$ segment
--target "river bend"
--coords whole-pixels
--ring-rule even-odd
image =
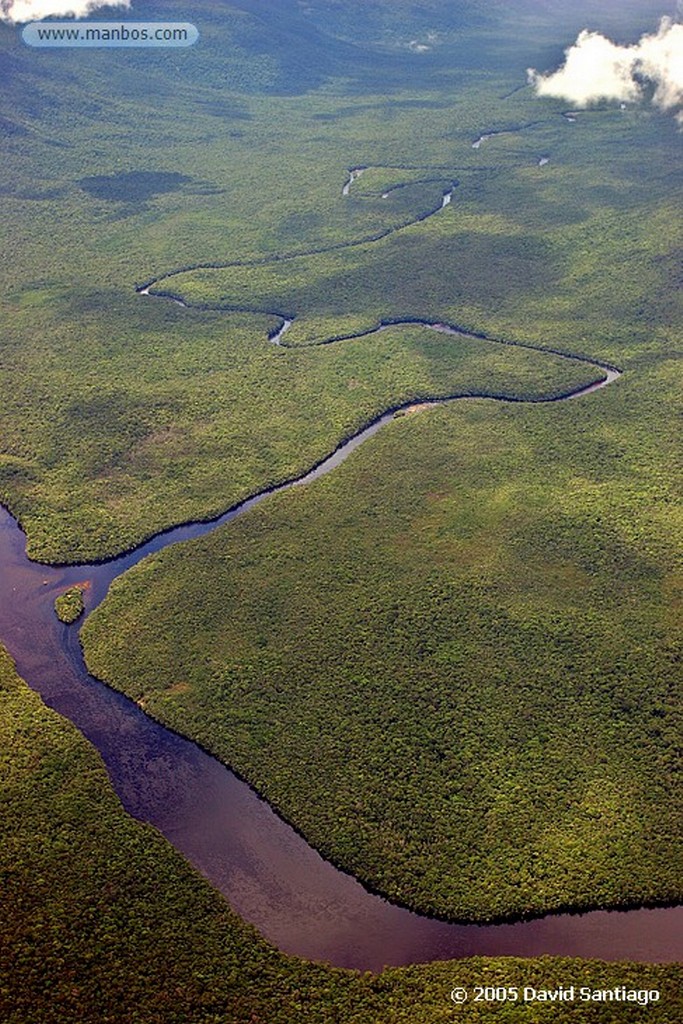
[[[664,963],[683,958],[683,907],[550,915],[534,920],[488,926],[451,924],[412,913],[366,891],[359,882],[320,857],[293,828],[284,822],[246,783],[195,744],[153,721],[131,700],[94,679],[86,670],[78,637],[78,625],[66,626],[56,620],[53,599],[69,585],[84,583],[87,613],[103,600],[112,581],[145,556],[177,542],[193,539],[224,525],[278,491],[308,483],[336,468],[359,446],[390,422],[397,409],[381,415],[303,476],[249,498],[214,521],[183,525],[158,534],[132,551],[102,563],[55,567],[32,562],[26,556],[24,535],[8,511],[0,507],[0,636],[16,661],[19,672],[48,705],[70,719],[101,754],[115,789],[128,813],[155,826],[226,898],[235,911],[284,952],[362,970],[478,955],[538,956],[544,954]],[[563,355],[596,367],[596,382],[545,402],[582,398],[612,383],[620,375],[617,369],[580,356]],[[137,289],[138,293],[187,305],[180,296],[149,289],[191,267],[169,272]],[[279,346],[294,319],[276,311],[282,325],[269,338]],[[455,181],[436,207],[417,219],[426,219],[451,203]],[[469,337],[449,324],[422,323],[435,331]],[[366,167],[352,168],[342,194],[346,195]],[[343,248],[376,240],[408,225],[402,225],[374,237],[329,248]],[[386,322],[363,334],[368,335],[400,324]],[[268,257],[232,265],[256,265],[273,261]],[[431,404],[472,397],[455,395]]]
[[[226,898],[233,908],[286,953],[370,971],[393,965],[476,955],[556,955],[666,962],[683,955],[680,946],[682,907],[550,916],[526,922],[487,926],[449,924],[415,914],[366,891],[357,881],[325,861],[245,783],[199,747],[149,719],[134,702],[92,678],[85,668],[76,627],[59,624],[52,607],[56,595],[73,583],[87,583],[86,605],[89,612],[105,597],[111,581],[146,555],[224,525],[283,488],[304,485],[331,471],[393,418],[394,411],[384,414],[301,478],[250,498],[212,523],[188,524],[157,535],[137,549],[101,564],[52,567],[29,561],[25,553],[25,537],[8,511],[0,508],[0,635],[15,659],[20,673],[48,704],[71,720],[100,751],[115,789],[130,815],[153,824]],[[578,399],[612,382],[619,372],[600,366],[600,380],[565,397]],[[459,333],[443,324],[433,329]]]

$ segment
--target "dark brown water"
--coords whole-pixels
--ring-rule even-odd
[[[683,907],[549,916],[533,921],[493,926],[451,925],[413,914],[366,892],[356,880],[329,865],[230,770],[192,744],[151,721],[133,702],[94,680],[85,670],[76,628],[59,624],[52,609],[55,596],[72,583],[87,581],[86,604],[89,611],[103,599],[112,580],[146,555],[170,544],[199,536],[231,520],[268,496],[260,494],[212,523],[183,526],[156,537],[131,553],[103,564],[53,568],[30,562],[25,556],[25,538],[8,512],[0,507],[0,636],[14,657],[21,674],[49,705],[70,719],[100,751],[117,794],[130,814],[155,825],[186,858],[223,893],[232,907],[283,951],[341,966],[377,970],[384,966],[477,955],[535,956],[545,954],[659,962],[683,959]],[[387,414],[337,451],[293,487],[328,473],[392,418]],[[619,374],[609,370],[606,379],[576,393],[576,398],[607,384]]]

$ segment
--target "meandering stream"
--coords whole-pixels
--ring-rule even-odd
[[[154,825],[221,892],[236,911],[283,951],[341,966],[375,971],[385,966],[477,955],[537,956],[543,954],[661,962],[683,958],[683,907],[551,915],[531,921],[486,926],[450,924],[414,914],[368,892],[354,879],[328,863],[227,768],[197,746],[151,720],[134,702],[97,681],[87,673],[78,638],[78,627],[59,624],[53,609],[54,598],[68,586],[83,582],[88,613],[103,600],[113,580],[150,553],[220,528],[279,490],[307,484],[337,468],[359,446],[393,420],[394,408],[360,431],[302,477],[253,496],[211,523],[191,523],[160,533],[135,550],[103,563],[50,568],[27,559],[24,535],[8,511],[0,506],[0,637],[15,659],[19,672],[46,703],[70,719],[101,753],[116,792],[130,815]],[[619,370],[583,357],[566,356],[596,367],[596,382],[548,402],[583,398],[616,380]],[[184,271],[173,271],[136,290],[186,306],[181,296],[149,292],[152,285]],[[294,320],[277,312],[282,324],[269,340],[278,346]],[[445,323],[422,323],[433,330],[462,337],[464,333]],[[343,189],[344,196],[365,168],[353,168]],[[438,210],[451,203],[452,189],[444,192]],[[398,324],[383,323],[364,334],[385,330]],[[456,395],[438,402],[464,400]]]
[[[673,960],[683,953],[673,939],[683,919],[681,907],[549,916],[533,921],[491,926],[455,925],[416,915],[366,891],[357,881],[326,862],[236,775],[199,748],[149,719],[134,702],[93,679],[85,669],[76,627],[59,624],[52,609],[55,596],[70,584],[87,582],[86,605],[89,612],[104,598],[111,581],[148,554],[223,526],[269,496],[267,492],[254,496],[211,523],[190,524],[159,534],[136,550],[99,565],[49,567],[27,560],[24,535],[8,512],[0,508],[0,635],[15,659],[20,673],[48,704],[70,719],[101,753],[114,786],[129,814],[155,825],[184,856],[223,893],[232,907],[284,951],[342,966],[376,970],[384,966],[474,955],[525,955],[551,954],[651,961]],[[393,419],[393,410],[380,417],[301,478],[274,489],[304,485],[337,468],[353,451]],[[581,398],[613,381],[619,372],[599,366],[602,379],[565,397]],[[433,324],[434,330],[459,333],[446,325]]]

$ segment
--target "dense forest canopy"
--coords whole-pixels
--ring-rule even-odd
[[[211,535],[153,556],[122,577],[82,630],[92,671],[237,769],[327,856],[394,900],[447,917],[480,920],[573,907],[613,907],[680,899],[675,760],[681,640],[677,603],[681,541],[679,395],[680,133],[673,113],[652,102],[652,85],[634,103],[596,102],[578,111],[563,97],[538,97],[526,70],[552,71],[583,28],[630,45],[676,10],[662,2],[375,0],[246,0],[225,3],[134,0],[131,10],[99,9],[92,19],[192,20],[201,40],[185,51],[29,50],[13,24],[0,22],[0,200],[5,258],[0,265],[0,498],[25,528],[30,558],[55,563],[107,558],[174,524],[216,516],[247,496],[301,474],[387,409],[455,395],[483,397],[399,416],[328,478],[278,496]],[[452,1020],[451,988],[485,977],[498,984],[660,985],[667,998],[637,1013],[641,1021],[678,1021],[674,968],[567,960],[474,960],[358,975],[285,958],[257,936],[159,835],[124,815],[89,744],[27,689],[1,653],[4,899],[0,991],[5,1020],[208,1024],[299,1020],[357,1024]],[[625,1021],[623,1007],[552,1007],[553,1021]],[[544,402],[604,377],[606,365],[622,372],[608,388],[569,403]],[[516,1010],[470,1005],[455,1010],[464,1022],[509,1020]],[[56,606],[66,620],[81,612],[80,590]],[[525,1021],[551,1019],[543,1006],[525,1008]]]

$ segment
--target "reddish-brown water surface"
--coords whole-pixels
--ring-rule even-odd
[[[100,751],[114,787],[129,814],[154,825],[225,897],[236,911],[283,951],[341,966],[377,970],[384,966],[478,955],[538,956],[542,954],[662,962],[683,958],[683,908],[637,909],[621,912],[552,915],[533,921],[487,926],[449,924],[417,915],[370,894],[354,879],[329,864],[226,767],[193,744],[152,721],[133,702],[93,679],[85,668],[78,640],[78,627],[60,624],[53,611],[54,597],[71,584],[89,582],[84,595],[88,612],[103,599],[112,580],[146,555],[172,543],[191,539],[225,524],[268,496],[262,493],[213,522],[179,527],[156,537],[133,552],[102,564],[52,568],[28,561],[24,536],[8,512],[0,507],[0,638],[8,646],[22,675],[49,705],[70,719]],[[393,417],[390,412],[347,443],[302,479],[282,486],[302,485],[333,469]],[[609,369],[606,379],[576,393],[576,398],[608,383],[619,374]]]

